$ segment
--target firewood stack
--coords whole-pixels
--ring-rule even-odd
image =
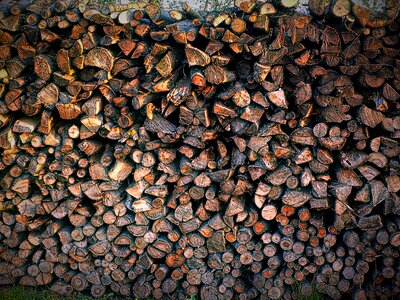
[[[98,298],[108,292],[123,296],[162,299],[186,299],[187,295],[195,295],[203,299],[291,299],[297,285],[305,296],[316,289],[334,299],[383,299],[400,297],[400,113],[400,74],[398,1],[387,0],[385,11],[377,16],[365,8],[345,0],[338,0],[326,5],[324,0],[309,1],[311,16],[301,15],[289,8],[297,2],[285,0],[276,5],[248,0],[235,1],[236,9],[230,12],[199,14],[184,3],[181,10],[162,10],[153,4],[141,8],[110,6],[101,10],[68,0],[39,0],[26,7],[12,6],[0,17],[0,170],[0,283],[34,286],[48,285],[62,296],[84,291]]]

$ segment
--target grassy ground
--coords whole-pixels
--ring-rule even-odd
[[[58,295],[46,288],[42,289],[38,289],[20,286],[8,286],[6,287],[0,287],[0,300],[62,300],[60,299],[67,300],[91,300],[95,298],[80,294],[77,295],[72,298],[64,297]],[[97,299],[104,300],[108,300],[112,299],[112,295],[108,295]]]
[[[0,300],[61,300],[59,299],[68,300],[93,300],[96,299],[86,295],[78,294],[73,297],[62,297],[49,290],[45,288],[37,289],[15,285],[15,286],[0,287]],[[301,288],[300,284],[295,284],[293,297],[297,300],[322,300],[323,298],[321,294],[317,290],[314,286],[311,294],[306,296],[301,294]],[[111,295],[107,295],[97,299],[104,300],[111,300],[118,298]],[[196,297],[191,297],[187,300],[196,300]],[[146,300],[152,300],[150,298]]]
[[[295,298],[297,300],[323,300],[324,298],[323,296],[318,290],[314,281],[310,287],[309,293],[307,295],[303,294],[302,285],[302,284],[298,282],[295,282],[294,286],[293,284],[293,298]]]

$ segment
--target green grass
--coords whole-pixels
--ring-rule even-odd
[[[63,297],[53,292],[46,287],[42,288],[33,288],[15,285],[11,286],[0,287],[0,300],[67,300],[94,300],[95,298],[82,294],[76,294],[72,297]],[[302,283],[296,282],[293,287],[293,298],[297,300],[322,300],[323,296],[317,289],[313,282],[311,286],[312,288],[310,295],[304,295],[302,291]],[[109,294],[96,299],[105,300],[112,300],[119,298],[112,295],[113,294]],[[187,299],[190,300],[196,300],[199,299],[195,296],[192,296]],[[152,298],[149,298],[145,300],[152,300]]]
[[[94,298],[90,296],[78,293],[75,293],[73,297],[67,297],[61,296],[53,292],[47,287],[35,288],[23,286],[14,285],[12,286],[0,286],[0,300],[115,300],[124,299],[141,300],[132,296],[128,298],[126,297],[118,297],[112,294],[107,294],[99,298]],[[198,300],[197,296],[190,296],[187,300]],[[154,300],[153,298],[149,297],[142,300]]]
[[[2,287],[0,290],[0,300],[18,300],[29,299],[34,300],[38,299],[49,300],[53,300],[57,299],[55,294],[54,296],[53,293],[46,290],[41,290],[29,289],[24,287],[18,286],[12,286],[10,287]]]
[[[81,294],[77,294],[72,297],[63,297],[53,292],[47,288],[33,288],[21,286],[13,285],[15,286],[10,286],[0,287],[0,300],[62,300],[60,299],[67,300],[91,300],[95,299],[95,298]],[[112,295],[105,295],[102,297],[97,299],[103,300],[107,300],[112,299]]]
[[[303,294],[302,285],[302,283],[296,282],[295,283],[293,286],[293,298],[297,300],[323,300],[324,298],[320,291],[317,288],[315,283],[313,281],[311,284],[311,293],[312,294],[308,295]]]

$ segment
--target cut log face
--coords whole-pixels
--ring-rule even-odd
[[[57,104],[59,96],[59,87],[53,83],[51,83],[45,87],[37,94],[37,98],[39,102],[50,108],[54,107],[55,104]]]
[[[117,298],[160,299],[273,299],[312,298],[317,292],[323,299],[400,299],[400,103],[400,3],[395,0],[383,0],[379,12],[349,0],[310,0],[306,6],[296,0],[263,1],[237,0],[229,10],[207,12],[217,1],[206,1],[208,8],[201,12],[183,3],[181,9],[164,9],[149,1],[135,3],[100,5],[101,1],[35,0],[0,3],[0,285],[47,286],[63,298],[89,293],[97,299],[112,294]]]
[[[88,66],[97,67],[103,69],[107,71],[111,71],[114,62],[114,58],[111,52],[107,49],[100,47],[96,47],[88,52],[87,56],[85,58],[85,65]]]
[[[288,108],[288,103],[287,103],[284,91],[281,89],[276,91],[270,92],[268,93],[268,97],[271,102],[277,106],[286,109]]]
[[[189,44],[187,44],[185,48],[185,53],[190,67],[191,66],[197,66],[195,65],[201,66],[205,66],[211,63],[210,57],[208,54],[194,47]]]
[[[18,120],[14,123],[12,131],[14,132],[21,133],[32,133],[36,129],[39,124],[39,122],[41,121],[36,118],[24,118]]]
[[[52,72],[52,64],[51,60],[47,57],[45,56],[39,55],[35,57],[34,66],[34,70],[37,75],[42,79],[46,81],[50,79]]]
[[[359,112],[361,121],[361,122],[367,126],[371,127],[372,128],[376,127],[377,125],[381,123],[384,118],[384,116],[381,112],[373,110],[365,106],[362,106]]]

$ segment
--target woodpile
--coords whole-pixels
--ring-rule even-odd
[[[378,15],[347,0],[332,1],[314,0],[309,2],[310,16],[292,12],[297,1],[285,0],[276,5],[249,0],[235,0],[236,9],[230,12],[199,14],[184,3],[181,10],[165,11],[151,4],[140,8],[110,6],[101,10],[70,0],[40,0],[25,7],[12,6],[0,16],[0,283],[36,286],[48,285],[63,296],[83,291],[97,297],[109,292],[126,297],[165,299],[184,299],[192,294],[204,299],[292,299],[296,285],[306,297],[316,289],[332,299],[392,299],[400,297],[400,61],[399,6],[396,0],[387,0],[384,12]]]

